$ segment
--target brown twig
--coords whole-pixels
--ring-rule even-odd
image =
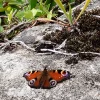
[[[0,18],[7,18],[9,17],[5,16],[1,15]]]
[[[37,21],[42,22],[52,22],[62,25],[66,27],[69,27],[69,23],[65,23],[62,21],[58,21],[52,20],[45,18],[38,18]]]

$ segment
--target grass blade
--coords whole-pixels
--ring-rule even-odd
[[[86,0],[85,5],[84,4],[83,8],[78,16],[75,21],[76,23],[77,21],[86,9],[88,6],[91,0]]]

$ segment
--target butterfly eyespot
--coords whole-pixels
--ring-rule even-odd
[[[66,71],[63,71],[60,73],[64,76],[66,76]]]
[[[50,80],[50,87],[55,87],[57,83],[57,81],[55,80]]]
[[[35,82],[35,79],[33,79],[29,81],[28,84],[29,86],[33,86]]]

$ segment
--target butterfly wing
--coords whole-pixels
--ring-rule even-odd
[[[65,70],[51,70],[49,71],[48,72],[49,76],[53,79],[57,81],[57,83],[62,81],[65,80],[70,79],[70,72]]]
[[[57,84],[58,83],[62,81],[66,80],[70,78],[70,72],[69,71],[61,70],[49,70],[48,73],[47,77],[42,87],[43,88],[51,88],[56,86]]]
[[[30,72],[27,72],[22,76],[25,77],[28,82],[28,85],[32,88],[40,88],[40,80],[42,73],[42,71],[34,71]]]

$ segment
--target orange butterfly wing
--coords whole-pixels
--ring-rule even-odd
[[[49,76],[50,76],[55,80],[58,82],[60,82],[64,80],[66,80],[70,78],[70,72],[63,70],[50,70],[52,71],[48,71]]]
[[[56,86],[57,84],[58,83],[64,80],[66,80],[70,78],[70,72],[63,70],[48,70],[48,75],[46,80],[45,81],[45,82],[42,87],[45,88],[51,88]]]
[[[33,88],[40,88],[40,80],[42,73],[42,71],[34,71],[30,72],[26,72],[23,76],[27,79],[25,80],[29,81],[28,85]]]

